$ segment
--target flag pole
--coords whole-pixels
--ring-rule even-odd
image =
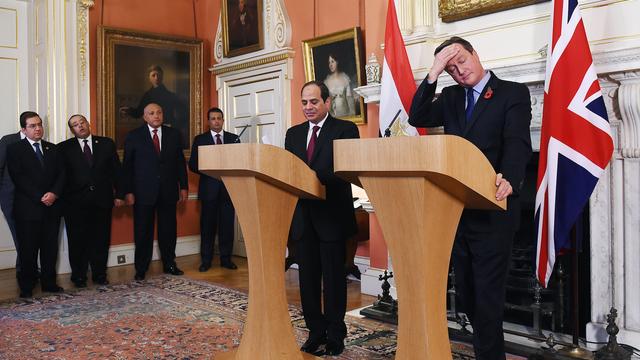
[[[570,237],[573,250],[572,255],[572,300],[573,332],[573,338],[572,345],[561,348],[558,352],[571,358],[582,359],[594,359],[594,356],[592,352],[579,346],[579,331],[580,327],[579,314],[579,273],[578,254],[577,229],[576,221],[572,227],[570,234]],[[581,217],[577,220],[580,221]]]

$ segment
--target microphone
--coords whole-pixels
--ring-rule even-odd
[[[400,108],[386,129],[384,135],[384,137],[390,137],[391,135],[391,131],[390,129],[396,120],[399,116],[401,112],[401,110]]]
[[[240,143],[240,139],[243,134],[246,130],[246,129],[252,125],[249,124],[245,124],[247,125],[241,126],[242,128],[241,132],[239,133],[237,139],[236,137],[235,143]]]

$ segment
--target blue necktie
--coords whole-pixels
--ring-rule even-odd
[[[34,148],[35,146],[36,155],[38,159],[42,166],[44,166],[44,157],[42,152],[40,148],[40,144],[38,143],[33,143]]]
[[[473,88],[468,88],[466,89],[467,95],[466,120],[470,121],[474,106],[475,105],[474,92]]]

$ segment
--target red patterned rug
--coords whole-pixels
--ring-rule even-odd
[[[247,295],[241,292],[207,283],[179,277],[161,276],[141,282],[109,286],[25,300],[17,300],[0,303],[0,359],[212,359],[216,353],[223,352],[238,346],[247,307]],[[392,359],[395,352],[395,327],[347,316],[348,333],[345,352],[338,359]],[[299,344],[306,340],[307,334],[300,309],[292,306],[290,312]],[[472,350],[467,344],[451,343],[455,359],[474,359]]]

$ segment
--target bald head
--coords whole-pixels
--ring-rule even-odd
[[[143,119],[147,124],[153,128],[159,128],[163,123],[163,114],[162,109],[159,104],[153,103],[149,103],[144,109]]]

